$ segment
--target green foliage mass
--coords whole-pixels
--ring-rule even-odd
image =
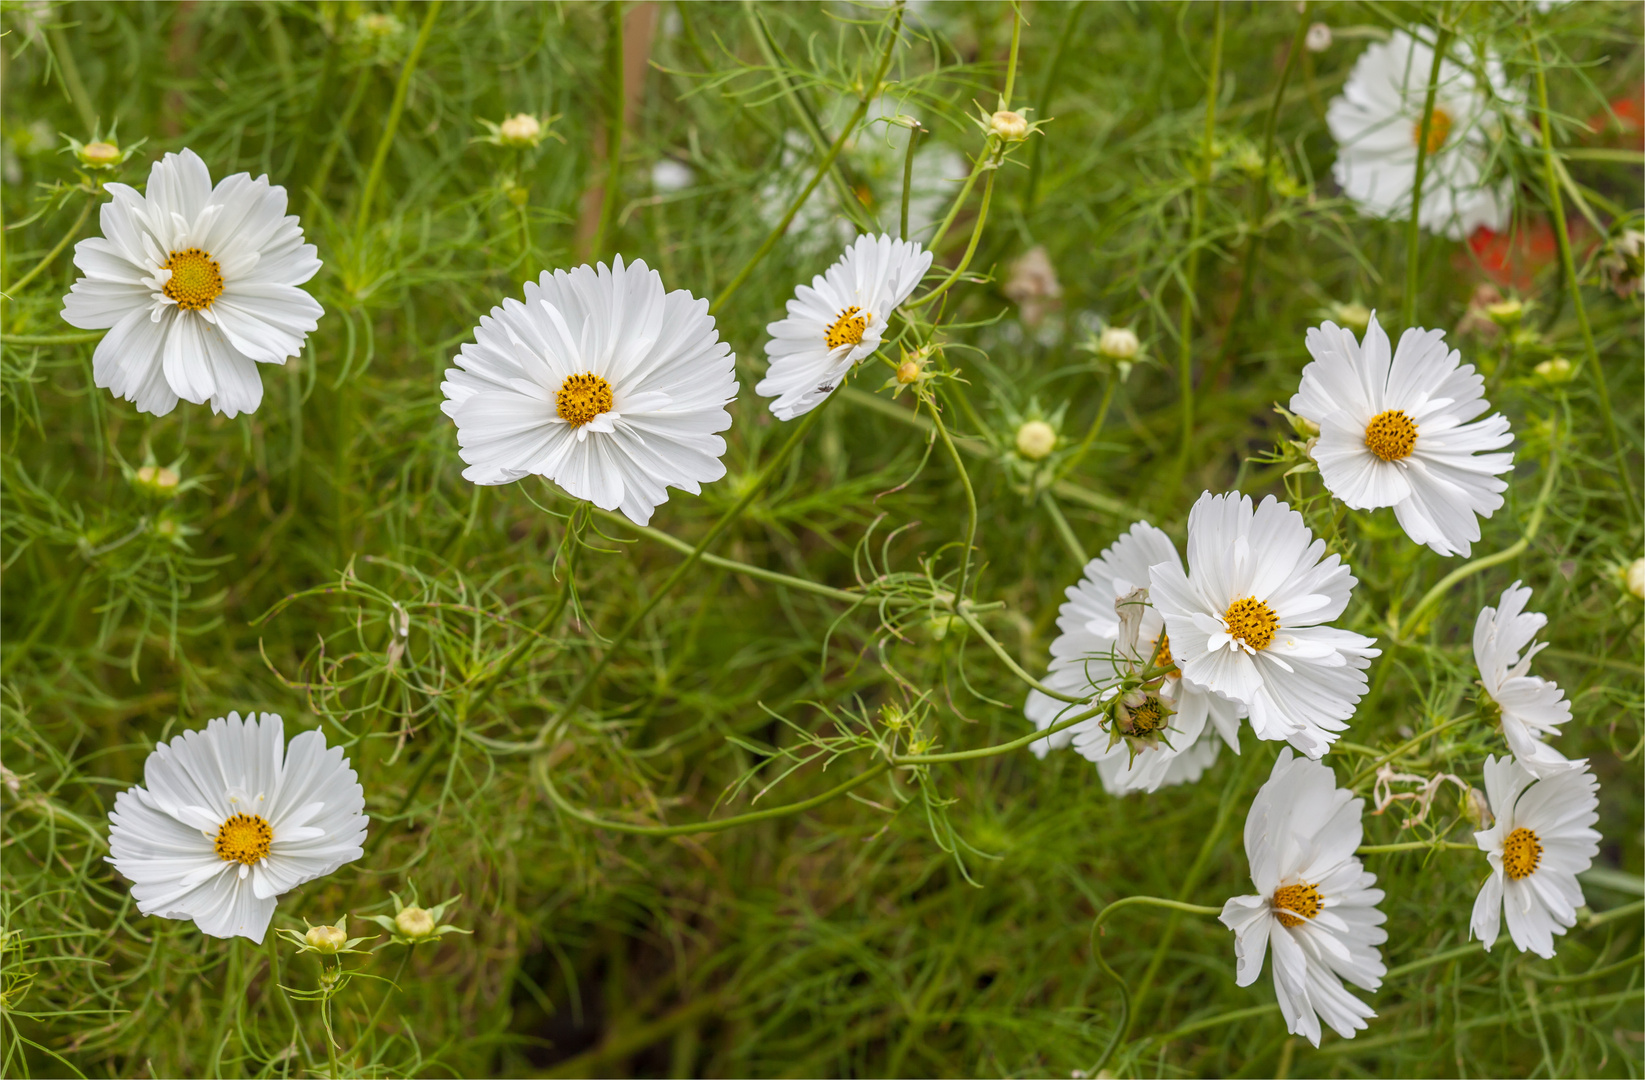
[[[1144,516],[1178,537],[1202,489],[1289,497],[1360,580],[1342,624],[1380,639],[1370,692],[1326,763],[1371,806],[1377,766],[1475,785],[1503,739],[1479,714],[1470,636],[1478,608],[1521,579],[1550,619],[1537,665],[1574,703],[1560,747],[1598,774],[1603,842],[1580,919],[1551,962],[1467,940],[1484,855],[1437,847],[1365,856],[1387,894],[1388,966],[1369,1031],[1314,1047],[1287,1034],[1268,981],[1236,988],[1232,936],[1214,919],[1139,905],[1115,910],[1101,952],[1131,988],[1131,1027],[1106,1067],[1126,1075],[1641,1075],[1641,605],[1618,575],[1640,553],[1641,315],[1617,241],[1639,223],[1641,38],[1634,4],[1426,3],[1025,5],[1017,52],[1010,4],[703,4],[13,3],[4,5],[3,740],[0,1020],[6,1075],[1083,1075],[1116,1037],[1120,996],[1093,956],[1092,921],[1105,904],[1136,894],[1214,905],[1251,890],[1239,826],[1279,747],[1247,737],[1194,784],[1116,799],[1071,750],[886,766],[886,755],[984,750],[1030,734],[1012,662],[1043,672],[1064,587],[1131,522]],[[483,489],[465,482],[438,384],[480,316],[538,273],[620,253],[711,302],[740,372],[724,480],[662,505],[648,530],[583,511],[546,481]],[[188,146],[220,177],[245,169],[283,185],[326,266],[309,287],[327,312],[299,358],[263,370],[262,407],[230,421],[188,403],[156,420],[91,385],[94,341],[59,320],[73,240],[94,234],[105,181],[141,184],[158,154]],[[105,857],[108,809],[157,743],[231,710],[271,710],[348,748],[373,818],[366,857],[281,898],[274,926],[390,920],[413,888],[462,930],[409,948],[382,935],[337,958],[202,936],[191,924],[141,916]],[[1512,484],[1467,564],[1410,544],[1388,512],[1348,512],[1325,495],[1280,415],[1306,360],[1303,332],[1351,303],[1449,332],[1515,430]],[[1359,216],[1333,185],[1325,110],[1365,43],[1400,27],[1446,27],[1477,53],[1498,52],[1533,123],[1495,148],[1518,205],[1510,267],[1464,243]],[[1043,127],[970,188],[937,248],[937,276],[971,259],[938,303],[930,380],[893,399],[875,359],[820,412],[792,455],[756,485],[790,434],[754,395],[766,325],[856,230],[900,230],[904,113],[923,124],[911,224],[927,239],[991,144],[978,122],[1006,95]],[[1446,781],[1423,816],[1409,799],[1365,819],[1367,844],[1472,839],[1458,787]],[[1014,261],[1042,245],[1061,287],[1041,305],[1010,285]],[[1507,331],[1469,309],[1494,272],[1529,310]],[[1105,325],[1135,328],[1143,353],[1128,374],[1100,362],[1092,343]],[[83,167],[60,136],[110,135],[131,157],[108,171]],[[858,777],[848,794],[725,829],[643,833],[803,802]],[[488,123],[533,113],[552,133],[534,148],[499,146]],[[753,261],[839,136],[850,135],[787,231]],[[1552,175],[1570,223],[1572,281],[1551,249]],[[748,505],[671,592],[661,585],[742,498]],[[1060,436],[1043,460],[1017,451],[1017,427],[1039,418]],[[1534,125],[1539,75],[1547,84],[1553,169]],[[1335,30],[1324,52],[1295,49],[1314,20]],[[1569,382],[1536,373],[1557,356],[1574,368]]]

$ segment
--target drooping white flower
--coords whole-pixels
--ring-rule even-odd
[[[1527,674],[1532,657],[1547,644],[1531,642],[1548,621],[1544,614],[1523,611],[1533,591],[1517,581],[1503,592],[1497,608],[1485,606],[1477,617],[1473,640],[1474,654],[1485,692],[1500,710],[1501,727],[1509,748],[1521,766],[1539,778],[1585,766],[1585,760],[1572,761],[1542,740],[1558,734],[1560,726],[1571,718],[1571,708],[1561,689],[1551,681]]]
[[[1345,727],[1368,683],[1363,671],[1380,652],[1370,637],[1324,625],[1343,614],[1356,581],[1337,555],[1324,556],[1325,542],[1315,539],[1299,514],[1270,496],[1254,509],[1250,498],[1235,492],[1215,496],[1206,491],[1191,510],[1188,531],[1188,574],[1173,559],[1151,567],[1151,597],[1164,619],[1177,665],[1186,679],[1247,706],[1254,732],[1262,739],[1285,740],[1309,757],[1318,758]]]
[[[240,172],[213,186],[207,166],[189,149],[154,162],[144,194],[118,182],[105,185],[113,199],[101,208],[102,235],[78,242],[73,260],[83,274],[64,299],[63,320],[82,329],[110,329],[93,353],[94,382],[149,413],[167,415],[181,398],[230,417],[257,409],[263,394],[257,363],[281,364],[301,351],[307,334],[315,330],[323,307],[298,286],[312,278],[322,266],[295,216],[286,216],[286,189]]]
[[[1093,718],[1030,745],[1037,755],[1072,744],[1078,753],[1097,764],[1105,789],[1116,795],[1194,781],[1214,762],[1224,741],[1238,754],[1238,724],[1245,708],[1183,677],[1173,665],[1172,647],[1159,614],[1136,590],[1146,588],[1150,566],[1164,561],[1180,566],[1180,557],[1167,534],[1146,522],[1139,522],[1086,566],[1081,580],[1068,589],[1058,617],[1059,636],[1051,643],[1052,661],[1044,684],[1071,696],[1103,701],[1126,671],[1140,668],[1151,659],[1170,670],[1156,691],[1171,713],[1163,717],[1166,726],[1134,752],[1130,740],[1116,739]],[[1064,703],[1031,689],[1024,710],[1040,731],[1091,706]]]
[[[771,338],[764,347],[771,361],[767,376],[755,387],[758,395],[777,398],[769,407],[779,419],[790,420],[811,410],[827,398],[857,363],[876,352],[893,311],[911,294],[931,264],[932,255],[917,243],[894,240],[888,235],[859,237],[823,275],[815,276],[810,286],[801,285],[787,305],[787,317],[767,326]]]
[[[1590,827],[1598,820],[1597,780],[1582,761],[1577,767],[1539,779],[1512,757],[1499,758],[1489,755],[1483,768],[1487,796],[1496,819],[1493,828],[1474,833],[1479,847],[1486,852],[1492,870],[1478,896],[1471,916],[1470,935],[1490,949],[1498,936],[1502,912],[1506,910],[1509,933],[1516,947],[1548,959],[1555,954],[1553,935],[1563,935],[1576,921],[1576,911],[1585,901],[1576,875],[1587,870],[1598,851],[1600,834]]]
[[[323,732],[310,730],[285,743],[281,716],[265,713],[243,719],[233,712],[155,748],[145,763],[144,784],[118,794],[110,816],[110,863],[133,883],[132,894],[142,914],[193,921],[202,932],[215,937],[243,936],[261,943],[279,895],[361,857],[367,824],[362,790],[340,747],[326,748]]]
[[[1445,346],[1443,330],[1407,329],[1394,351],[1373,312],[1361,344],[1351,332],[1330,322],[1309,330],[1305,340],[1313,361],[1304,368],[1299,389],[1290,402],[1291,411],[1319,426],[1321,432],[1312,452],[1326,488],[1351,508],[1365,510],[1391,506],[1408,537],[1442,555],[1467,555],[1481,535],[1476,515],[1489,518],[1502,504],[1506,483],[1497,476],[1512,469],[1513,453],[1491,453],[1512,443],[1508,420],[1499,414],[1475,420],[1490,407],[1483,397],[1483,381],[1471,365],[1459,365],[1460,353]]]
[[[1378,946],[1388,939],[1378,907],[1384,895],[1354,853],[1361,842],[1363,801],[1337,786],[1331,769],[1320,763],[1293,757],[1289,748],[1281,750],[1270,777],[1253,801],[1245,826],[1244,845],[1258,895],[1228,899],[1219,919],[1236,934],[1237,985],[1250,986],[1260,976],[1266,952],[1272,949],[1274,989],[1289,1031],[1320,1045],[1322,1020],[1344,1038],[1352,1038],[1376,1012],[1342,986],[1344,980],[1366,990],[1377,990],[1386,971]]]
[[[1417,148],[1433,57],[1431,45],[1396,30],[1387,42],[1372,43],[1358,59],[1340,95],[1331,102],[1325,118],[1339,150],[1332,172],[1338,184],[1363,212],[1379,218],[1409,219],[1416,170]],[[1501,137],[1503,120],[1470,69],[1471,58],[1465,46],[1453,42],[1449,57],[1442,63],[1429,132],[1419,219],[1423,227],[1460,240],[1482,225],[1499,232],[1506,228],[1512,215],[1512,178],[1486,179],[1495,140]],[[1509,95],[1499,60],[1491,55],[1483,63],[1499,104]]]
[[[671,485],[694,494],[724,475],[722,432],[732,423],[725,406],[736,398],[735,358],[719,336],[706,302],[681,289],[666,293],[658,273],[639,260],[625,265],[620,256],[611,264],[549,272],[524,286],[524,302],[510,298],[484,318],[445,374],[443,411],[455,421],[467,480],[480,484],[506,484],[536,473],[549,479],[573,495],[645,525]]]

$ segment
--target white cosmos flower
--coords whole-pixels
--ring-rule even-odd
[[[1544,778],[1585,765],[1585,759],[1572,762],[1542,739],[1559,734],[1559,727],[1571,718],[1571,708],[1562,691],[1554,682],[1527,674],[1532,657],[1547,644],[1531,642],[1548,621],[1544,614],[1523,611],[1533,591],[1517,581],[1503,592],[1498,607],[1483,607],[1476,621],[1472,644],[1484,691],[1500,709],[1502,732],[1518,764],[1535,776]]]
[[[1171,641],[1161,641],[1165,630],[1159,613],[1133,591],[1147,588],[1150,566],[1166,561],[1180,566],[1180,558],[1169,536],[1147,522],[1139,522],[1086,566],[1081,580],[1068,589],[1058,617],[1059,636],[1051,643],[1052,661],[1044,684],[1072,696],[1105,701],[1125,671],[1147,663],[1158,647],[1158,664],[1172,665]],[[1159,687],[1159,695],[1172,710],[1161,741],[1134,754],[1126,740],[1115,741],[1093,718],[1030,745],[1037,755],[1072,744],[1078,753],[1097,764],[1105,790],[1117,795],[1195,781],[1215,761],[1223,741],[1238,754],[1238,724],[1245,708],[1185,678],[1174,668]],[[1040,731],[1091,706],[1064,703],[1031,689],[1024,710]],[[1135,621],[1135,643],[1128,641],[1121,616],[1129,602],[1142,605]]]
[[[1431,46],[1397,30],[1387,42],[1372,43],[1359,57],[1340,95],[1331,102],[1325,118],[1339,150],[1332,172],[1338,184],[1363,212],[1379,218],[1408,219],[1416,166],[1417,146],[1433,58]],[[1499,138],[1504,123],[1467,65],[1471,59],[1465,46],[1453,42],[1450,57],[1442,63],[1429,131],[1420,216],[1422,226],[1459,240],[1482,225],[1502,232],[1512,216],[1512,178],[1486,181],[1494,141]],[[1483,64],[1499,101],[1508,96],[1500,62],[1492,55]]]
[[[281,364],[301,351],[324,309],[300,287],[322,266],[295,216],[286,216],[286,189],[239,172],[213,187],[207,166],[190,149],[153,163],[145,194],[117,182],[105,186],[112,199],[100,209],[103,235],[78,242],[73,261],[83,273],[64,300],[63,319],[81,329],[111,329],[94,350],[94,382],[155,416],[171,412],[180,397],[230,417],[257,409],[263,394],[257,363]]]
[[[1553,935],[1563,935],[1576,921],[1576,909],[1585,902],[1576,875],[1587,870],[1598,851],[1600,834],[1589,827],[1597,821],[1597,781],[1582,762],[1577,767],[1539,780],[1512,757],[1488,756],[1483,770],[1487,797],[1496,820],[1493,828],[1474,833],[1480,849],[1486,852],[1491,868],[1473,909],[1469,932],[1489,950],[1497,938],[1504,907],[1511,939],[1519,950],[1533,952],[1546,959],[1555,955]]]
[[[1188,574],[1172,559],[1151,567],[1151,597],[1169,632],[1172,652],[1184,678],[1246,705],[1254,732],[1262,739],[1285,740],[1309,757],[1318,758],[1345,727],[1368,683],[1363,671],[1380,652],[1370,637],[1324,625],[1343,614],[1356,581],[1337,555],[1324,556],[1325,541],[1315,539],[1299,514],[1270,496],[1254,509],[1250,498],[1236,492],[1214,496],[1206,491],[1191,510],[1188,531]]]
[[[735,358],[718,334],[706,302],[681,289],[666,293],[658,273],[639,260],[625,265],[619,255],[611,265],[550,272],[524,285],[524,302],[510,298],[484,318],[445,374],[443,411],[455,420],[466,479],[481,485],[505,484],[535,473],[550,479],[572,495],[645,525],[671,485],[697,495],[701,484],[723,478],[725,442],[718,434],[732,424],[725,406],[736,398]]]
[[[1489,406],[1482,395],[1484,381],[1471,365],[1459,365],[1460,353],[1445,346],[1443,330],[1407,329],[1394,351],[1373,312],[1362,343],[1332,321],[1307,331],[1306,345],[1314,359],[1303,371],[1299,390],[1290,402],[1291,411],[1319,426],[1320,434],[1312,452],[1325,486],[1348,506],[1362,511],[1391,506],[1409,538],[1443,555],[1468,555],[1481,534],[1476,516],[1490,517],[1502,504],[1506,483],[1497,476],[1512,469],[1513,453],[1491,453],[1512,443],[1508,420],[1499,414],[1476,420]]]
[[[144,784],[118,794],[110,818],[110,863],[133,883],[132,894],[142,914],[193,920],[201,932],[216,937],[243,936],[261,943],[279,895],[361,857],[367,824],[362,790],[340,747],[327,748],[321,731],[306,731],[285,743],[281,716],[265,713],[244,719],[233,712],[155,748],[145,763]]]
[[[1244,845],[1258,895],[1231,898],[1225,905],[1219,920],[1236,933],[1237,985],[1250,986],[1260,976],[1266,953],[1272,948],[1274,989],[1289,1031],[1320,1045],[1322,1020],[1344,1038],[1352,1038],[1376,1012],[1343,987],[1343,979],[1366,990],[1377,990],[1386,971],[1378,946],[1388,939],[1378,907],[1384,895],[1354,853],[1361,842],[1363,801],[1337,787],[1332,771],[1321,763],[1294,757],[1288,748],[1282,749],[1270,777],[1255,797],[1245,825]]]
[[[931,264],[932,255],[918,244],[882,236],[860,236],[824,274],[816,276],[810,286],[800,285],[787,305],[788,317],[767,326],[771,338],[764,347],[771,361],[767,376],[755,387],[758,395],[777,398],[769,407],[779,419],[790,420],[811,410],[827,398],[857,363],[877,351],[891,314],[913,291]]]

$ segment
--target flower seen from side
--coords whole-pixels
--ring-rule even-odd
[[[1071,696],[1104,700],[1126,671],[1139,669],[1150,661],[1169,670],[1152,693],[1140,692],[1134,701],[1121,701],[1115,730],[1104,730],[1095,717],[1030,745],[1041,758],[1050,750],[1069,745],[1096,765],[1105,788],[1114,795],[1195,781],[1214,762],[1223,742],[1238,753],[1238,724],[1245,711],[1241,706],[1183,677],[1176,667],[1161,617],[1146,598],[1150,566],[1164,561],[1180,566],[1180,557],[1167,534],[1146,522],[1139,522],[1087,565],[1079,582],[1067,589],[1058,620],[1059,635],[1051,645],[1052,661],[1044,684]],[[1025,715],[1041,730],[1090,707],[1065,703],[1032,689],[1025,704]]]
[[[1337,555],[1325,556],[1325,541],[1315,539],[1299,514],[1269,495],[1258,507],[1238,492],[1215,496],[1206,491],[1189,515],[1187,573],[1173,560],[1156,563],[1150,571],[1151,599],[1163,617],[1175,662],[1185,679],[1247,706],[1253,731],[1262,739],[1289,741],[1298,751],[1317,759],[1344,729],[1366,687],[1365,669],[1379,652],[1371,638],[1326,624],[1342,616],[1356,580]]]
[[[73,259],[82,274],[64,299],[63,320],[83,330],[109,329],[92,356],[94,384],[134,403],[139,411],[164,416],[182,399],[230,417],[257,409],[264,393],[257,364],[281,364],[300,352],[324,309],[301,288],[322,266],[295,216],[286,216],[286,189],[240,172],[213,186],[206,164],[187,149],[154,163],[144,193],[118,182],[105,185],[112,199],[101,208],[102,236],[79,241]]]
[[[1517,581],[1504,591],[1496,607],[1486,606],[1478,613],[1473,638],[1473,648],[1483,690],[1499,714],[1502,733],[1518,764],[1533,775],[1544,778],[1585,765],[1585,760],[1571,761],[1543,740],[1559,734],[1560,726],[1571,718],[1571,706],[1556,683],[1529,674],[1530,661],[1547,643],[1532,643],[1536,635],[1548,623],[1545,614],[1524,611],[1533,591]]]
[[[683,290],[665,291],[660,276],[640,260],[625,265],[620,256],[611,264],[548,272],[524,286],[524,300],[508,299],[484,317],[445,374],[443,411],[455,421],[466,480],[485,485],[506,484],[534,474],[546,477],[570,494],[644,525],[674,487],[698,495],[701,485],[724,477],[722,432],[732,424],[726,407],[737,395],[733,355],[718,334],[706,302]]]
[[[1331,102],[1325,119],[1338,148],[1333,177],[1362,212],[1374,217],[1402,220],[1410,218],[1419,140],[1423,137],[1423,116],[1433,59],[1432,46],[1398,30],[1386,42],[1372,43],[1355,63],[1341,95]],[[1506,228],[1512,212],[1512,179],[1490,180],[1487,175],[1494,141],[1502,136],[1503,118],[1473,73],[1472,59],[1462,45],[1453,42],[1451,56],[1441,63],[1433,113],[1428,124],[1420,220],[1423,227],[1460,240],[1482,225],[1499,232]],[[1498,103],[1508,95],[1500,63],[1493,55],[1483,62]]]
[[[1386,971],[1378,946],[1387,940],[1383,914],[1377,907],[1385,895],[1354,854],[1361,842],[1363,801],[1337,786],[1333,772],[1323,764],[1294,756],[1288,748],[1281,750],[1270,777],[1253,801],[1244,830],[1244,845],[1257,895],[1235,897],[1226,902],[1219,919],[1234,932],[1238,986],[1251,986],[1261,974],[1266,954],[1272,951],[1272,976],[1277,999],[1289,1031],[1319,1046],[1323,1022],[1344,1038],[1353,1038],[1376,1013],[1343,985],[1345,981],[1368,991],[1377,990]]]
[[[144,784],[120,793],[110,814],[110,863],[133,884],[131,892],[142,914],[193,921],[204,934],[222,938],[241,936],[261,943],[280,895],[362,856],[367,824],[362,790],[340,747],[327,748],[320,730],[302,732],[286,744],[281,716],[268,713],[245,717],[232,713],[156,747],[145,764]]]
[[[1330,322],[1309,330],[1305,340],[1313,361],[1303,370],[1300,387],[1289,403],[1292,412],[1320,426],[1320,437],[1312,453],[1326,488],[1348,507],[1365,511],[1390,506],[1408,537],[1442,555],[1468,555],[1480,535],[1478,517],[1490,517],[1502,504],[1506,482],[1499,476],[1513,468],[1512,452],[1499,452],[1513,441],[1508,421],[1498,413],[1477,420],[1489,407],[1483,396],[1483,379],[1471,365],[1460,365],[1460,353],[1445,346],[1443,330],[1407,329],[1394,350],[1373,313],[1361,343],[1349,331]]]
[[[767,326],[771,339],[764,345],[771,362],[766,376],[755,388],[759,396],[775,398],[769,410],[781,420],[792,420],[816,407],[831,394],[857,364],[878,350],[893,311],[909,297],[931,264],[932,255],[915,242],[894,240],[888,235],[860,236],[824,274],[815,276],[810,286],[800,285],[787,305],[787,317]]]
[[[1479,939],[1488,951],[1496,941],[1505,910],[1510,938],[1521,952],[1532,952],[1546,959],[1554,957],[1554,935],[1563,935],[1576,921],[1576,909],[1585,902],[1577,875],[1587,870],[1598,852],[1600,834],[1590,827],[1598,820],[1598,783],[1585,764],[1539,779],[1511,756],[1499,759],[1492,754],[1484,764],[1485,791],[1496,820],[1493,828],[1475,833],[1476,842],[1487,855],[1491,870],[1475,902],[1470,923],[1470,937]]]

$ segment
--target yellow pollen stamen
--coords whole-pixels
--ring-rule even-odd
[[[568,377],[557,392],[555,398],[557,415],[574,427],[581,427],[604,413],[612,410],[614,402],[611,386],[605,379],[593,373],[589,372]]]
[[[858,306],[853,305],[842,310],[836,320],[826,331],[825,344],[830,351],[847,344],[856,345],[861,344],[867,327],[872,319],[872,313],[862,313]]]
[[[1224,618],[1228,634],[1253,650],[1260,651],[1269,646],[1279,625],[1277,617],[1270,606],[1253,596],[1233,602],[1226,611]]]
[[[1146,735],[1162,730],[1165,726],[1165,716],[1157,699],[1150,697],[1140,705],[1129,710],[1129,719],[1135,735]]]
[[[1316,917],[1322,908],[1324,898],[1315,885],[1304,883],[1278,887],[1272,898],[1276,918],[1284,927],[1295,928]]]
[[[206,252],[196,247],[177,252],[171,252],[162,267],[171,271],[171,276],[161,291],[183,310],[196,311],[208,308],[225,291],[219,264]]]
[[[1384,462],[1400,460],[1413,453],[1418,427],[1403,410],[1388,410],[1377,415],[1368,424],[1365,434],[1365,446]]]
[[[1508,835],[1503,843],[1502,860],[1504,871],[1511,880],[1519,881],[1535,873],[1539,866],[1543,848],[1536,833],[1526,828],[1517,828]]]
[[[1179,676],[1180,672],[1175,664],[1170,648],[1169,635],[1163,631],[1156,642],[1157,646],[1157,655],[1154,661],[1155,666],[1165,670],[1167,676]]]
[[[1429,124],[1427,144],[1427,154],[1434,155],[1445,145],[1451,130],[1453,122],[1446,110],[1436,107],[1433,111]],[[1419,143],[1422,135],[1422,127],[1420,118],[1413,123],[1412,134],[1413,145]]]
[[[250,866],[268,857],[273,836],[272,826],[262,816],[240,813],[229,817],[220,827],[216,836],[214,846],[215,851],[222,860],[238,862]]]

